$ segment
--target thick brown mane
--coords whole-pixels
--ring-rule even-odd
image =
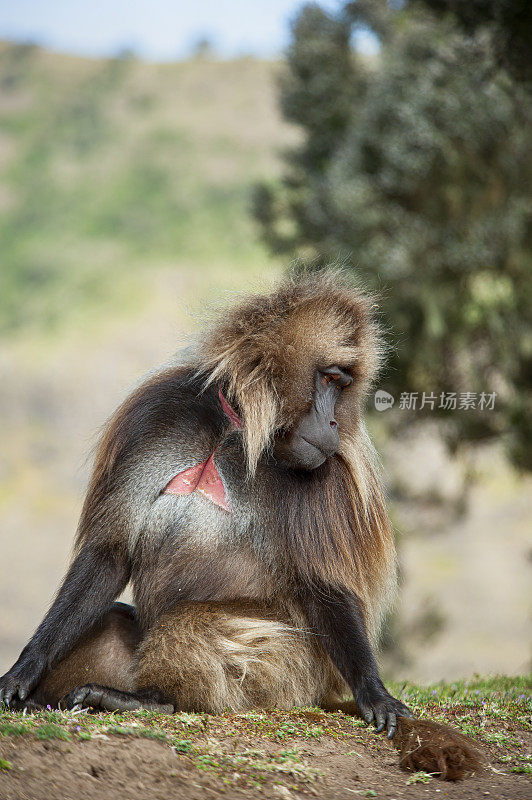
[[[255,296],[228,310],[203,338],[197,356],[201,370],[207,375],[206,382],[222,381],[226,386],[229,399],[239,407],[245,426],[245,443],[249,471],[253,472],[261,454],[269,445],[276,430],[290,427],[297,416],[309,406],[314,388],[313,381],[316,368],[338,364],[352,375],[354,382],[338,405],[338,418],[340,438],[345,431],[351,431],[360,417],[361,403],[379,366],[382,343],[373,315],[374,303],[371,297],[352,285],[347,276],[336,268],[284,281],[272,294]]]
[[[379,483],[375,474],[368,468],[365,487],[367,494],[363,496],[355,483],[347,462],[340,456],[330,460],[318,470],[283,480],[283,492],[276,492],[282,505],[274,515],[278,521],[280,540],[286,545],[288,560],[300,577],[315,585],[330,585],[339,589],[351,591],[360,600],[368,633],[374,642],[377,636],[381,620],[393,597],[395,586],[395,551],[393,535]]]
[[[356,593],[365,609],[366,625],[374,640],[384,611],[389,607],[395,586],[395,552],[393,536],[383,497],[374,450],[362,422],[362,404],[380,364],[383,344],[374,315],[375,301],[357,287],[343,271],[334,268],[285,280],[274,293],[252,297],[229,309],[201,340],[198,362],[207,382],[222,381],[230,400],[237,406],[244,422],[244,443],[249,471],[252,475],[262,454],[270,446],[276,431],[289,429],[297,417],[308,408],[313,397],[315,369],[337,364],[351,374],[354,383],[338,399],[336,411],[341,444],[338,456],[326,466],[327,480],[320,469],[303,480],[295,480],[291,492],[279,491],[283,507],[278,515],[286,529],[282,535],[303,575],[341,585]]]

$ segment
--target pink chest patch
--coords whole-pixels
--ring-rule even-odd
[[[173,477],[165,487],[162,493],[178,495],[188,495],[197,490],[212,502],[226,511],[231,512],[232,510],[228,502],[224,485],[214,462],[215,449],[209,457],[201,463],[187,469]],[[224,412],[232,424],[234,429],[242,429],[242,423],[237,414],[228,403],[219,389],[219,397]]]
[[[215,464],[213,452],[205,461],[178,474],[170,481],[164,489],[164,493],[182,495],[188,495],[197,490],[207,498],[228,512],[232,510],[228,503],[224,486]]]

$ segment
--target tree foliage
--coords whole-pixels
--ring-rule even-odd
[[[498,63],[505,67],[514,78],[532,87],[532,60],[531,56],[532,36],[532,5],[529,0],[421,0],[430,8],[440,14],[451,13],[466,32],[470,34],[483,27],[491,33],[495,55]]]
[[[284,115],[303,129],[303,143],[285,156],[285,176],[281,184],[257,186],[253,206],[264,237],[273,250],[289,254],[314,267],[343,258],[382,296],[382,308],[394,347],[383,386],[397,397],[403,392],[457,392],[497,392],[494,412],[470,408],[451,412],[426,406],[420,413],[446,415],[446,432],[451,443],[503,434],[515,461],[530,465],[530,394],[532,339],[526,321],[530,311],[531,200],[530,97],[500,67],[486,28],[467,34],[448,17],[442,18],[416,5],[395,9],[383,0],[357,0],[335,17],[313,4],[304,6],[294,22],[281,93]],[[351,46],[353,31],[364,25],[380,39],[380,55],[364,60]]]

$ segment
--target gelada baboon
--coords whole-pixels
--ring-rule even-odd
[[[0,680],[0,698],[13,707],[55,704],[110,710],[148,709],[216,712],[308,705],[357,713],[406,748],[403,759],[420,750],[419,728],[404,704],[389,694],[380,678],[373,651],[381,622],[394,594],[397,558],[374,455],[362,418],[363,400],[380,361],[381,342],[370,299],[354,288],[340,272],[330,271],[286,280],[271,295],[252,297],[228,311],[207,331],[180,365],[168,368],[139,387],[117,410],[101,441],[80,522],[73,561],[49,611],[14,666]],[[453,777],[445,749],[448,744],[466,772],[475,754],[451,733],[435,747],[436,770]],[[136,608],[113,602],[131,580]],[[406,746],[414,730],[415,747]],[[354,701],[341,700],[350,692]]]

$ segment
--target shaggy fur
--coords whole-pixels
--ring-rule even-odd
[[[395,545],[381,487],[378,460],[362,420],[363,402],[380,365],[385,347],[375,317],[375,302],[339,270],[333,269],[285,280],[272,294],[251,297],[227,311],[202,339],[200,347],[193,355],[207,385],[219,381],[244,422],[244,445],[249,473],[253,475],[261,458],[279,432],[290,429],[297,417],[310,408],[316,371],[336,363],[353,377],[353,384],[343,392],[336,409],[341,446],[331,468],[336,476],[311,475],[308,485],[310,492],[293,492],[285,506],[290,519],[283,533],[288,541],[296,541],[294,553],[310,577],[339,583],[356,593],[364,606],[366,627],[375,644],[384,615],[392,606],[396,585]]]
[[[397,730],[392,743],[400,754],[400,767],[406,771],[413,772],[423,771],[436,776],[443,780],[454,781],[462,780],[485,767],[486,758],[478,743],[455,729],[430,720],[399,717]],[[329,697],[320,704],[325,711],[339,711],[352,716],[361,716],[355,701],[339,701],[333,697]]]
[[[181,710],[220,713],[227,709],[241,713],[254,709],[285,708],[318,704],[324,696],[331,694],[342,695],[347,687],[308,629],[302,613],[294,608],[240,603],[236,604],[197,604],[181,606],[163,616],[141,643],[137,673],[137,688],[141,693],[154,685]]]
[[[320,704],[358,714],[357,704],[340,702],[348,683],[359,703],[387,703],[387,714],[409,712],[385,691],[372,652],[384,614],[394,599],[396,563],[394,540],[380,482],[377,459],[362,420],[363,403],[384,351],[373,313],[373,301],[336,270],[286,280],[272,294],[250,298],[227,312],[202,338],[190,359],[151,378],[136,390],[117,411],[103,436],[80,522],[75,557],[55,602],[12,671],[15,680],[36,688],[32,699],[58,696],[80,683],[93,685],[92,697],[106,697],[107,709],[126,692],[128,707],[170,699],[177,709],[212,712]],[[312,406],[317,371],[336,365],[354,379],[337,398],[335,413],[341,442],[339,452],[311,473],[288,468],[273,458],[274,443]],[[468,740],[439,725],[402,718],[398,733],[403,767],[436,771],[448,779],[462,777],[478,763]],[[216,448],[216,461],[233,513],[229,515],[197,494],[174,498],[163,491],[175,474],[204,461]],[[131,579],[137,612],[108,609]],[[243,421],[243,431],[234,431],[219,403],[220,387]]]
[[[241,475],[242,487],[255,477],[259,463],[280,431],[287,430],[312,401],[315,371],[336,363],[353,376],[353,384],[340,395],[336,410],[341,445],[337,457],[308,476],[281,474],[279,486],[271,486],[265,508],[281,507],[267,524],[280,527],[276,539],[285,542],[295,571],[311,581],[317,579],[346,587],[360,598],[370,639],[375,645],[383,619],[393,603],[396,589],[396,561],[394,539],[381,486],[378,460],[362,420],[363,402],[380,363],[384,347],[374,315],[374,299],[360,291],[337,269],[286,280],[273,294],[251,297],[225,312],[191,351],[190,360],[149,379],[118,408],[102,438],[78,531],[78,546],[101,535],[108,543],[110,535],[118,549],[123,546],[130,520],[124,519],[112,497],[114,486],[125,480],[120,474],[124,464],[140,450],[145,431],[154,427],[152,409],[168,386],[168,394],[194,371],[199,374],[205,400],[217,394],[207,388],[220,384],[245,425],[242,438],[249,476]],[[232,429],[223,422],[210,437],[202,422],[206,456]],[[251,492],[250,501],[256,508],[257,500]],[[170,413],[179,414],[184,411],[177,406]]]
[[[393,741],[395,746],[400,752],[400,766],[405,770],[414,772],[421,771],[436,775],[444,780],[457,781],[465,778],[481,769],[485,761],[485,756],[476,742],[455,729],[427,720],[400,718],[397,732]]]
[[[236,406],[245,425],[245,446],[249,471],[253,473],[262,454],[271,444],[276,430],[290,428],[296,418],[310,406],[313,394],[315,370],[336,364],[350,373],[354,380],[349,392],[349,402],[344,402],[337,418],[343,454],[351,449],[347,437],[359,423],[363,400],[379,366],[383,348],[378,327],[372,315],[375,305],[372,298],[355,288],[340,271],[331,269],[324,272],[286,280],[274,293],[250,298],[226,312],[204,337],[195,359],[206,376],[206,384],[219,380],[225,385],[229,401]]]

